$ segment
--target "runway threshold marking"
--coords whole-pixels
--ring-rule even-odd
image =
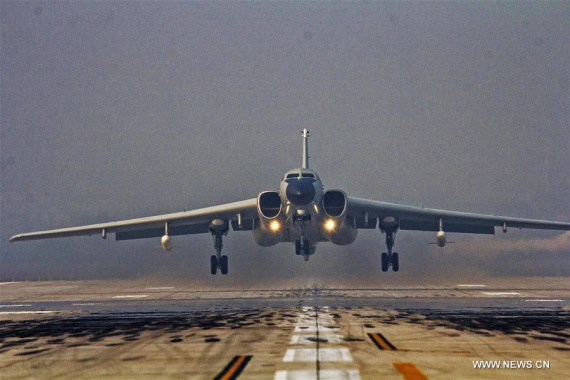
[[[384,350],[397,350],[395,346],[391,343],[380,333],[369,333],[367,334],[379,349]]]
[[[232,380],[237,378],[248,364],[252,357],[252,355],[248,355],[244,356],[242,355],[238,355],[233,358],[223,370],[213,379],[216,380]]]
[[[404,377],[407,380],[429,380],[414,364],[410,363],[394,362],[393,365]]]

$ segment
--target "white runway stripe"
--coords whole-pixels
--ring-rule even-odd
[[[315,344],[317,339],[316,335],[293,335],[291,338],[290,344]],[[345,342],[342,335],[330,334],[324,334],[318,337],[322,340],[321,343],[327,343],[336,344]]]
[[[497,296],[509,296],[520,295],[520,293],[516,292],[481,292],[486,295]]]
[[[526,302],[563,302],[566,300],[558,299],[525,299]]]
[[[322,362],[352,362],[353,360],[348,348],[325,348],[318,350],[318,360]],[[287,349],[286,353],[283,359],[284,362],[315,362],[317,359],[317,349]]]
[[[47,314],[54,313],[54,311],[7,311],[5,312],[0,312],[0,315],[15,314]]]
[[[4,308],[21,307],[30,307],[33,305],[27,304],[16,304],[12,305],[0,305],[0,308]]]
[[[338,370],[323,370],[319,371],[319,379],[324,380],[360,380],[361,378],[358,370],[344,370],[340,369]],[[275,373],[274,380],[304,380],[317,379],[317,375],[316,370],[300,370],[288,371],[280,370]]]
[[[457,287],[469,287],[478,288],[485,287],[488,285],[478,284],[458,284]]]
[[[174,287],[149,287],[145,288],[145,290],[165,290],[174,289]]]
[[[147,295],[118,295],[113,297],[113,298],[118,299],[135,298],[144,298],[149,296]]]
[[[324,333],[329,332],[336,332],[340,329],[339,328],[338,326],[324,326],[318,325],[318,327],[314,325],[312,325],[307,326],[296,326],[294,330],[294,332],[299,333],[312,333],[317,332],[317,330]]]

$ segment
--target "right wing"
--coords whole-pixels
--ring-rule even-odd
[[[570,230],[570,223],[562,222],[480,214],[456,211],[425,208],[404,205],[378,201],[348,197],[348,210],[350,215],[356,218],[356,228],[376,228],[376,222],[380,223],[385,218],[391,218],[397,221],[400,230],[439,231],[439,220],[443,221],[443,229],[447,232],[455,232],[481,234],[494,234],[494,227],[504,227],[555,230]],[[366,227],[360,227],[363,223],[365,215],[369,220]]]
[[[168,223],[169,235],[177,235],[201,233],[208,233],[209,223],[214,219],[220,219],[230,222],[234,230],[238,230],[238,214],[240,215],[242,224],[240,230],[252,230],[253,220],[258,217],[257,210],[257,198],[215,206],[188,211],[127,220],[81,226],[43,231],[18,234],[10,238],[10,242],[85,235],[104,235],[111,233],[116,233],[116,240],[127,240],[162,236],[165,232],[165,224]]]

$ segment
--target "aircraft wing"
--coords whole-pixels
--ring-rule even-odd
[[[456,232],[482,234],[494,234],[494,226],[505,227],[556,230],[570,230],[570,223],[564,222],[539,220],[510,217],[489,215],[416,207],[378,201],[348,197],[348,214],[357,219],[357,228],[366,217],[370,221],[365,228],[370,228],[369,225],[376,226],[376,219],[379,223],[385,218],[393,217],[397,219],[401,230],[439,231],[439,220],[442,219],[444,232]]]
[[[169,235],[177,235],[203,233],[209,233],[208,227],[211,220],[216,219],[221,219],[231,222],[235,231],[237,228],[238,214],[241,214],[242,224],[242,230],[251,230],[253,219],[257,217],[257,198],[247,200],[188,211],[127,220],[51,230],[19,234],[10,238],[10,242],[61,237],[89,235],[104,235],[111,233],[116,233],[116,240],[125,240],[164,236],[166,222],[168,224]]]

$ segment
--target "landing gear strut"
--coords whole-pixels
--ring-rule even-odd
[[[209,229],[214,241],[214,247],[216,251],[216,255],[211,255],[211,274],[215,275],[219,269],[222,275],[226,275],[228,272],[228,257],[224,255],[220,255],[223,247],[223,236],[227,235],[229,228],[227,222],[217,219],[211,222]]]
[[[310,222],[310,215],[308,216],[295,216],[294,222],[299,222],[300,232],[300,239],[295,241],[295,251],[296,255],[303,255],[305,260],[308,261],[310,253],[310,245],[309,240],[304,238],[304,232],[305,222],[308,221]]]
[[[214,235],[214,247],[216,250],[216,255],[211,255],[211,274],[214,275],[216,274],[218,269],[220,269],[222,275],[226,275],[228,272],[228,257],[224,255],[220,255],[223,247],[223,233],[217,231]]]
[[[386,242],[385,242],[388,252],[383,252],[381,256],[381,266],[383,272],[387,272],[391,265],[393,271],[395,272],[399,271],[399,256],[397,252],[392,253],[393,245],[394,247],[395,230],[390,229],[384,231],[386,235]]]

